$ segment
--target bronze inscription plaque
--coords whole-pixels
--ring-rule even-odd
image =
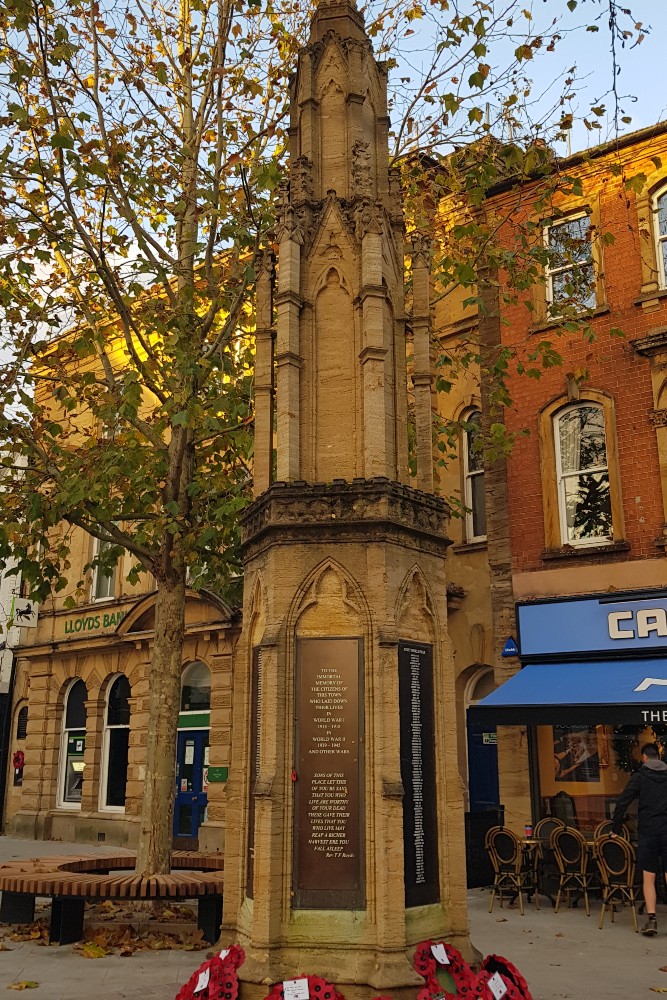
[[[361,639],[300,639],[297,644],[295,829],[294,842],[294,906],[301,908],[357,909],[365,907],[365,889],[363,843],[363,648]]]
[[[439,900],[437,807],[436,796],[433,668],[432,645],[403,641],[398,647],[401,775],[404,788],[403,812],[404,828],[405,906],[410,907],[433,903]]]

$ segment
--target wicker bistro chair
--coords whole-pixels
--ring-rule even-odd
[[[511,830],[499,826],[488,829],[485,839],[485,844],[494,872],[494,878],[488,912],[492,912],[494,902],[497,894],[502,907],[505,893],[515,899],[518,894],[520,913],[524,915],[523,894],[532,895],[536,890],[533,866],[530,858],[524,854],[520,840]]]
[[[563,828],[565,824],[561,819],[555,816],[546,816],[535,825],[533,836],[538,842],[538,846],[533,856],[537,892],[545,895],[554,902],[555,896],[559,882],[560,873],[553,850],[550,845],[551,835],[556,828]]]
[[[589,845],[581,833],[576,828],[567,827],[553,829],[550,845],[553,851],[559,871],[559,882],[555,909],[558,913],[562,893],[568,894],[568,903],[572,892],[583,894],[585,902],[587,916],[590,916],[589,893],[592,884],[596,879],[596,872],[592,862]]]
[[[635,882],[635,848],[628,840],[607,834],[594,841],[594,849],[599,868],[602,885],[602,902],[599,927],[603,927],[606,908],[610,907],[612,923],[614,921],[614,903],[629,903],[632,909],[634,930],[638,931],[636,906],[640,887]]]
[[[594,831],[594,843],[600,838],[611,833],[612,831],[612,820],[604,820],[598,824]],[[630,841],[630,836],[629,829],[624,822],[621,826],[621,831],[620,836],[624,838],[625,840]]]

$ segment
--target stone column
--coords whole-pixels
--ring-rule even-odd
[[[209,768],[226,768],[228,775],[232,765],[231,752],[232,708],[232,652],[230,648],[222,652],[208,657],[212,672],[212,687],[211,694]],[[224,850],[225,838],[227,804],[227,781],[210,782],[210,778],[207,792],[208,802],[206,822],[199,829],[199,849],[206,851]]]
[[[293,207],[284,205],[280,229],[280,266],[276,299],[277,320],[276,353],[276,432],[280,445],[277,458],[277,481],[294,481],[300,478],[300,369],[301,365],[299,321],[302,304],[300,292],[301,256],[300,235],[295,221]]]
[[[417,467],[416,486],[426,492],[432,492],[434,484],[433,461],[433,435],[431,397],[433,378],[430,361],[430,241],[424,234],[412,234],[413,313],[414,363],[412,380],[414,388]]]
[[[254,480],[253,490],[255,497],[268,488],[272,480],[273,464],[273,342],[274,332],[272,327],[273,317],[272,290],[274,262],[271,250],[263,250],[257,263],[258,271],[256,290],[256,348],[254,382],[255,410],[254,458],[253,466]]]
[[[101,771],[102,757],[102,745],[104,722],[105,698],[101,692],[96,698],[90,698],[85,702],[86,714],[86,737],[84,759],[85,765],[81,804],[81,813],[97,812],[99,808],[99,796],[102,777]]]
[[[367,478],[387,475],[387,450],[385,416],[385,364],[387,352],[384,342],[384,314],[385,292],[382,282],[383,267],[382,238],[379,219],[363,237],[361,260],[361,291],[363,334],[361,357],[363,405],[363,475]],[[369,205],[368,211],[373,212]]]
[[[651,331],[644,337],[629,341],[637,354],[650,359],[650,366],[654,405],[654,409],[649,415],[649,419],[655,428],[662,493],[664,522],[662,536],[656,540],[658,546],[667,552],[667,397],[664,392],[665,374],[667,367],[667,327],[658,327]]]

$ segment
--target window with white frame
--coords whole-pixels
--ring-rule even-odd
[[[486,512],[485,507],[483,458],[481,448],[481,413],[477,410],[471,410],[463,418],[463,463],[464,485],[464,502],[466,509],[466,538],[468,542],[486,539]]]
[[[125,807],[129,744],[130,708],[131,687],[125,675],[120,674],[108,686],[105,710],[105,723],[102,747],[102,764],[100,794],[100,808],[104,810],[121,810]]]
[[[80,807],[82,796],[85,763],[84,762],[87,712],[85,704],[89,695],[85,683],[80,679],[72,682],[66,694],[63,730],[62,734],[58,802],[61,807],[70,808]]]
[[[603,406],[592,402],[582,402],[565,408],[554,416],[555,455],[562,545],[582,546],[605,543],[613,538],[610,483]]]
[[[656,193],[653,200],[654,232],[656,244],[656,254],[658,274],[658,283],[661,288],[667,288],[667,188],[664,188]]]
[[[546,226],[544,232],[546,245],[549,251],[549,260],[545,269],[547,296],[550,312],[554,315],[561,313],[566,306],[579,310],[592,309],[596,306],[595,287],[595,274],[591,238],[591,221],[588,214],[580,214]]]
[[[99,565],[94,568],[92,588],[92,599],[96,601],[112,600],[115,596],[115,590],[117,565],[110,568]],[[95,544],[94,558],[98,558],[111,548],[114,547],[112,543],[96,539]]]

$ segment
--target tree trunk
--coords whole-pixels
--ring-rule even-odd
[[[508,637],[517,635],[513,582],[507,466],[505,455],[499,455],[484,463],[484,485],[487,528],[487,550],[489,563],[492,621],[492,662],[496,686],[502,684],[512,676],[521,665],[517,659],[503,659],[502,650]],[[520,829],[531,817],[527,729],[522,726],[499,726],[498,731],[498,758],[501,802],[505,807],[505,823],[509,828]],[[502,345],[498,287],[479,278],[479,294],[483,301],[479,323],[481,374],[482,430],[488,437],[492,423],[504,423],[503,408],[496,401],[502,378],[495,368]]]
[[[149,712],[146,772],[142,805],[140,835],[136,869],[142,875],[167,874],[170,870],[175,782],[177,723],[179,709],[184,632],[185,570],[165,580],[159,581],[156,600],[154,645],[151,660],[149,682]]]

